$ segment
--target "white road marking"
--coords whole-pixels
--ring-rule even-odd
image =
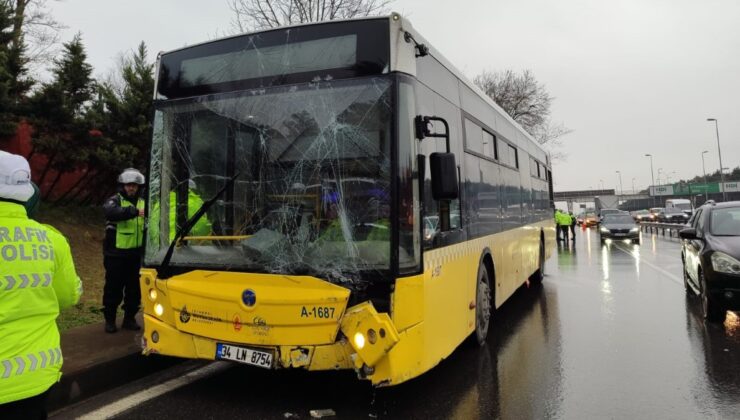
[[[225,370],[233,365],[228,362],[214,362],[202,368],[190,372],[182,376],[144,390],[138,392],[106,406],[101,407],[85,415],[78,418],[84,420],[94,420],[111,418],[124,412],[142,403],[155,398],[179,388]]]
[[[683,279],[668,271],[644,259],[640,258],[632,253],[624,249],[617,244],[614,244],[616,249],[620,250],[620,251],[629,255],[636,259],[639,263],[644,264],[666,276],[673,281],[679,285],[683,286]]]

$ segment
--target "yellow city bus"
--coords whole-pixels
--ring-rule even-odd
[[[547,154],[511,118],[449,64],[398,14],[382,17],[306,24],[225,38],[164,53],[158,57],[151,161],[148,184],[150,217],[141,280],[145,328],[143,352],[211,360],[229,360],[266,368],[352,369],[376,386],[400,384],[434,367],[466,340],[484,345],[492,313],[526,282],[541,281],[555,242],[550,161]]]

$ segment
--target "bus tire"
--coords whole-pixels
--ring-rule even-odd
[[[487,337],[490,325],[492,301],[489,272],[485,263],[481,262],[477,275],[476,286],[476,320],[474,336],[476,342],[479,346],[483,346],[486,342]]]
[[[544,280],[545,272],[545,251],[544,242],[541,238],[539,247],[538,264],[538,269],[529,277],[530,283],[540,283]]]

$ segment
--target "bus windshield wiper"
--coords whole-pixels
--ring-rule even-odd
[[[217,200],[235,181],[240,174],[238,171],[234,176],[232,176],[218,192],[210,199],[202,204],[198,209],[177,232],[170,244],[163,260],[160,266],[159,277],[165,279],[171,277],[169,266],[175,247],[179,240],[189,233],[192,228]]]

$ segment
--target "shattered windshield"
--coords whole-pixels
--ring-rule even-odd
[[[387,270],[390,266],[390,146],[391,136],[390,81],[382,77],[350,81],[319,81],[304,85],[263,89],[160,103],[156,109],[152,155],[146,261],[148,265],[160,264],[177,228],[182,225],[236,173],[240,174],[236,181],[195,225],[175,249],[171,264],[177,266],[287,273],[308,273],[331,278],[366,270]]]

